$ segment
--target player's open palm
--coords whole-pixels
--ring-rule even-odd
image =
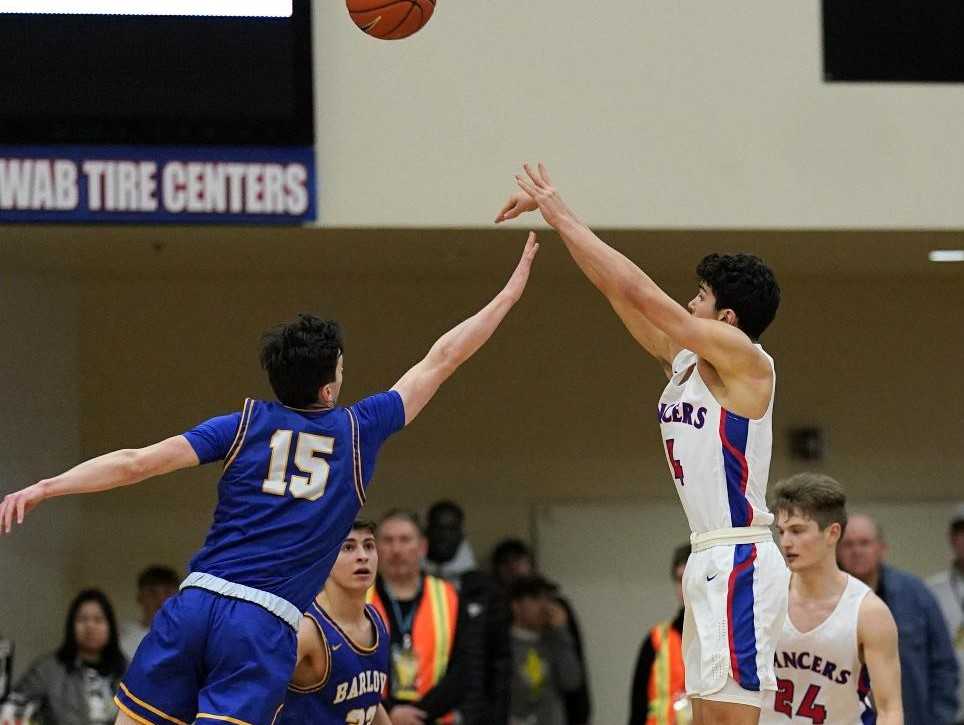
[[[9,534],[12,528],[15,518],[17,524],[22,524],[25,515],[41,503],[44,499],[43,487],[39,482],[19,491],[6,495],[0,505],[0,533]]]
[[[564,220],[577,218],[565,203],[552,183],[545,166],[540,162],[535,170],[528,164],[523,165],[525,176],[516,174],[515,178],[520,189],[532,199],[538,207],[544,219],[550,226],[557,227]]]

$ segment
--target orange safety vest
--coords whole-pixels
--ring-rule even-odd
[[[412,647],[418,662],[416,687],[422,697],[435,686],[446,672],[455,636],[458,611],[458,594],[453,585],[443,579],[426,575],[423,580],[421,597],[417,603],[412,628]],[[391,625],[385,605],[378,594],[377,589],[373,587],[369,592],[369,601],[378,611],[389,630]],[[450,714],[438,721],[444,723],[455,721]]]
[[[667,621],[654,627],[650,634],[655,656],[648,684],[648,700],[649,704],[646,725],[677,725],[677,720],[674,702],[685,693],[685,682],[683,664],[681,635]]]

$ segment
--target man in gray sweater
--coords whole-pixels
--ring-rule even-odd
[[[583,682],[583,673],[572,637],[568,631],[566,610],[552,596],[554,589],[550,583],[540,577],[533,576],[519,579],[512,584],[511,593],[513,618],[512,637],[513,676],[511,690],[510,725],[566,725],[564,694],[577,689]]]

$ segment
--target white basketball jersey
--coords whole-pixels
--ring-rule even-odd
[[[833,612],[818,626],[806,633],[801,633],[793,626],[789,615],[785,620],[782,636],[777,645],[774,662],[778,689],[773,700],[764,704],[759,721],[760,725],[784,725],[788,723],[840,725],[862,725],[875,722],[875,716],[867,703],[869,698],[866,681],[862,682],[862,665],[859,658],[857,626],[860,605],[870,588],[848,574],[848,583]]]
[[[772,525],[773,517],[766,506],[766,492],[772,448],[773,391],[766,412],[762,418],[753,420],[731,413],[721,406],[700,376],[696,353],[683,349],[673,361],[673,375],[660,398],[658,412],[665,453],[692,533],[700,533],[723,528]],[[774,361],[758,346],[772,365]]]

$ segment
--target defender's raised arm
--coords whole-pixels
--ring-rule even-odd
[[[491,336],[516,302],[520,299],[528,280],[531,266],[539,247],[534,233],[530,232],[521,258],[505,287],[481,310],[455,327],[438,339],[424,358],[404,374],[392,389],[399,393],[404,404],[406,425],[414,419],[434,395],[442,383],[452,375],[456,369],[480,349]]]

